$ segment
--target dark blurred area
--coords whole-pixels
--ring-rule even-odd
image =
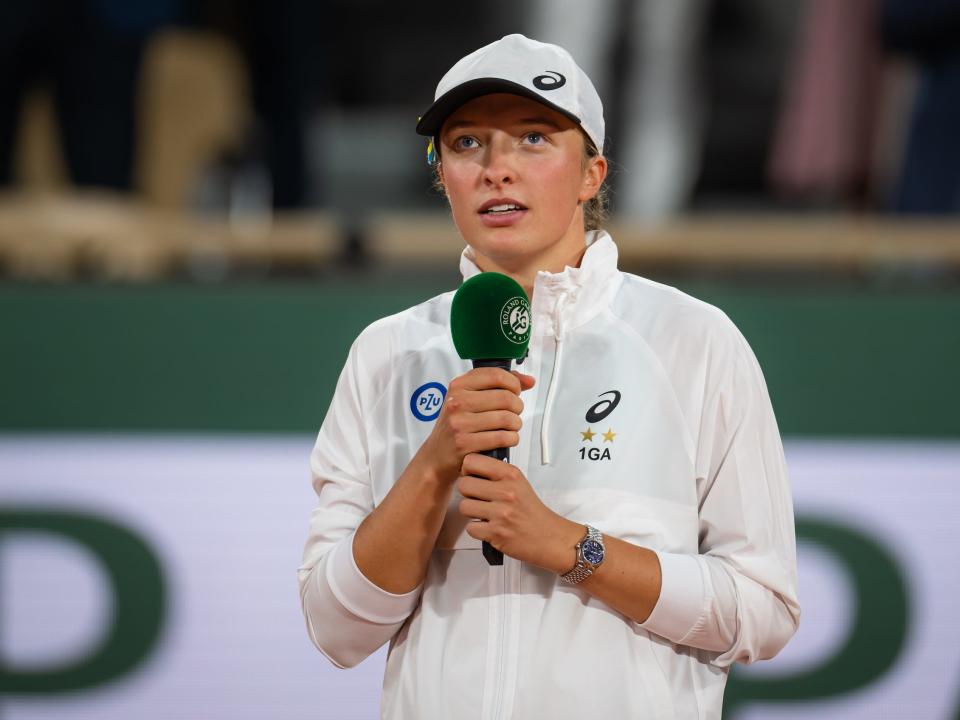
[[[415,7],[378,1],[95,0],[8,0],[0,9],[0,270],[12,278],[223,279],[252,268],[255,276],[315,275],[326,267],[446,263],[459,248],[442,199],[431,189],[423,142],[412,130],[442,74],[465,53],[512,31],[564,45],[592,77],[606,103],[614,227],[627,264],[654,272],[714,268],[723,273],[740,262],[770,270],[834,270],[843,276],[868,274],[878,255],[926,279],[952,280],[957,276],[956,218],[960,205],[960,5],[956,0],[807,0],[794,4],[755,0],[641,0],[488,2],[464,20],[446,4],[430,0]],[[809,247],[800,238],[814,217],[823,246],[855,244],[860,254],[853,259]],[[728,229],[714,243],[730,251],[705,258],[690,248],[709,241],[717,222]],[[778,219],[770,243],[726,242],[731,225],[744,237],[771,232],[770,218]],[[867,239],[847,233],[853,217]]]
[[[413,131],[441,76],[463,55],[514,31],[566,47],[594,82],[604,102],[612,200],[610,227],[622,269],[666,283],[727,313],[757,356],[784,439],[796,509],[803,622],[782,657],[735,671],[726,689],[724,718],[959,719],[960,644],[953,600],[960,591],[952,550],[958,534],[960,278],[960,0],[493,0],[470,4],[369,0],[3,0],[0,4],[0,501],[0,716],[5,720],[85,718],[377,718],[385,653],[344,674],[317,653],[304,632],[294,576],[313,494],[308,455],[353,341],[369,323],[456,287],[462,241],[426,165],[426,142]]]
[[[78,186],[96,186],[124,190],[132,189],[136,126],[135,116],[144,50],[154,33],[173,19],[174,2],[59,2],[55,0],[32,2],[7,2],[0,6],[0,134],[0,180],[5,186],[17,181],[13,166],[21,124],[21,110],[29,93],[39,86],[47,92],[55,109],[64,162],[71,180]]]

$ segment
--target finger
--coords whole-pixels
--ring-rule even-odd
[[[500,388],[508,390],[515,394],[519,394],[521,390],[521,382],[515,375],[501,368],[488,367],[484,368],[475,368],[462,376],[465,389],[476,390],[482,390]]]
[[[491,513],[491,503],[474,499],[466,498],[460,502],[458,508],[460,513],[466,517],[483,521],[489,520]]]
[[[489,542],[492,534],[489,523],[482,521],[468,522],[465,527],[466,533],[471,537],[478,540]]]
[[[472,476],[487,480],[499,481],[507,479],[514,473],[518,472],[515,467],[508,463],[477,453],[472,453],[465,456],[461,467],[461,475],[465,477]]]
[[[461,495],[466,498],[470,498],[488,503],[497,498],[496,485],[486,478],[474,476],[464,475],[459,478],[457,482],[457,488]]]
[[[487,452],[494,449],[516,447],[519,443],[519,433],[511,430],[491,430],[472,433],[464,436],[457,441],[458,450],[465,455]]]
[[[518,395],[508,390],[500,389],[491,389],[475,391],[471,390],[464,391],[461,395],[461,407],[471,412],[482,412],[492,410],[509,410],[519,415],[523,410],[524,404]]]
[[[487,431],[506,430],[517,432],[522,428],[522,421],[519,415],[507,410],[494,410],[478,413],[468,414],[455,418],[451,418],[451,427],[463,432],[477,433]]]

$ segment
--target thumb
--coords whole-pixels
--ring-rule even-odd
[[[531,375],[525,374],[515,370],[511,372],[519,379],[521,386],[521,391],[531,389],[535,385],[536,379]]]

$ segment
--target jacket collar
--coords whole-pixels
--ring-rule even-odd
[[[585,233],[586,250],[579,267],[567,267],[558,274],[540,270],[535,277],[532,313],[534,322],[534,332],[538,334],[556,334],[558,330],[558,308],[563,313],[562,324],[568,330],[586,323],[608,305],[620,284],[620,275],[617,269],[618,252],[612,237],[605,230],[595,230]],[[472,248],[467,246],[461,254],[460,268],[464,281],[480,272]]]

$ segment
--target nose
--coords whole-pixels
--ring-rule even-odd
[[[507,135],[498,135],[490,140],[484,157],[483,180],[489,186],[496,186],[514,183],[516,179],[516,166],[512,143]]]

